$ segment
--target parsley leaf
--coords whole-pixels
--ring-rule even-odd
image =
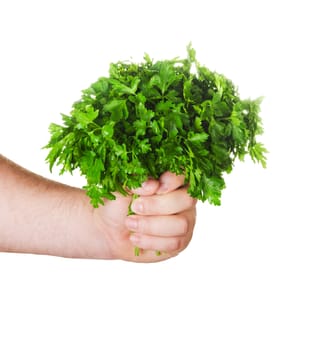
[[[243,160],[248,153],[252,160],[266,167],[266,149],[263,144],[257,141],[257,136],[263,133],[262,121],[259,115],[261,100],[241,99],[234,84],[223,75],[211,71],[197,61],[195,51],[189,43],[187,47],[187,58],[166,60],[154,62],[146,53],[143,63],[125,62],[111,63],[108,77],[101,77],[88,88],[82,91],[82,95],[79,101],[75,102],[69,115],[62,114],[63,125],[51,124],[49,129],[51,136],[49,143],[44,147],[50,150],[46,158],[51,170],[55,166],[60,166],[61,173],[78,169],[86,179],[85,190],[95,208],[104,203],[103,198],[114,200],[113,191],[127,195],[129,189],[137,188],[150,176],[158,178],[165,170],[184,175],[189,194],[197,199],[217,205],[221,205],[221,193],[225,186],[223,174],[232,170],[236,158]]]

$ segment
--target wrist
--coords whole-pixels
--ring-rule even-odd
[[[72,193],[68,193],[69,198],[67,202],[68,208],[68,215],[66,219],[68,226],[66,230],[66,241],[65,246],[67,247],[60,255],[67,257],[73,258],[108,259],[112,259],[112,255],[108,238],[109,232],[109,228],[101,216],[102,208],[95,208],[91,205],[89,197],[88,197],[83,189],[72,188]]]

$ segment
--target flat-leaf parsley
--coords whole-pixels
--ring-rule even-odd
[[[112,192],[117,192],[127,195],[129,189],[137,188],[149,177],[158,178],[166,170],[178,174],[184,174],[190,195],[202,201],[208,200],[212,204],[219,205],[222,191],[225,186],[223,174],[231,171],[236,158],[243,160],[245,155],[249,154],[252,160],[266,166],[266,150],[263,144],[256,141],[256,136],[263,133],[262,121],[259,115],[261,99],[249,100],[242,100],[232,82],[222,75],[211,71],[197,61],[195,51],[190,44],[187,48],[188,56],[184,59],[174,59],[153,62],[146,53],[143,63],[123,62],[111,63],[109,76],[100,78],[88,88],[82,91],[82,98],[74,104],[69,115],[62,114],[63,125],[50,124],[51,139],[45,148],[50,149],[47,158],[51,171],[54,165],[60,166],[60,173],[71,172],[78,168],[87,181],[85,188],[93,206],[104,204],[103,199],[116,199]]]

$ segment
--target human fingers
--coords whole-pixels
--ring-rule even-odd
[[[185,178],[184,175],[177,175],[171,172],[166,172],[161,175],[159,179],[160,185],[156,193],[159,194],[164,194],[174,190],[184,185]]]
[[[137,229],[131,234],[130,239],[133,245],[144,250],[151,250],[169,253],[179,252],[187,247],[191,239],[195,222],[195,214],[193,210],[190,210],[181,214],[175,218],[171,217],[166,219],[161,217],[156,220],[148,222],[148,220],[144,223],[139,223]],[[151,225],[148,231],[148,223]],[[164,221],[166,221],[165,225],[163,227]]]
[[[139,234],[146,234],[150,235],[167,237],[170,236],[181,236],[186,234],[189,230],[191,225],[191,221],[189,215],[184,213],[180,214],[164,216],[150,216],[132,215],[126,218],[125,224],[130,231]]]
[[[141,197],[134,200],[131,206],[132,211],[137,214],[142,215],[169,215],[178,213],[187,210],[192,207],[196,205],[196,200],[187,193],[187,189],[183,187],[177,190],[163,194]]]
[[[157,192],[158,189],[160,185],[158,180],[153,179],[149,179],[145,181],[140,188],[135,189],[131,190],[131,193],[136,194],[140,196],[145,196],[152,195]]]
[[[184,179],[185,179],[184,175],[177,175],[171,172],[167,171],[160,176],[159,180],[152,179],[148,179],[148,180],[144,182],[140,188],[131,190],[132,193],[144,196],[151,195],[155,193],[160,194],[164,194],[174,190],[184,185]]]
[[[157,251],[163,253],[167,253],[178,252],[182,250],[187,246],[187,242],[184,237],[161,237],[146,235],[132,234],[130,237],[132,244],[136,247],[143,250],[153,251]]]

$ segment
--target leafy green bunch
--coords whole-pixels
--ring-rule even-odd
[[[203,201],[208,200],[211,204],[220,205],[221,193],[225,186],[223,174],[231,172],[236,157],[242,161],[247,153],[252,160],[266,166],[266,150],[262,143],[256,141],[256,136],[263,133],[262,121],[259,115],[261,99],[251,100],[242,100],[232,82],[222,75],[211,71],[197,61],[195,50],[188,44],[186,59],[178,58],[153,62],[146,53],[143,63],[123,62],[111,63],[109,76],[100,78],[88,88],[82,91],[82,98],[73,104],[70,115],[62,115],[63,125],[50,124],[51,139],[45,148],[50,149],[47,158],[51,171],[54,165],[60,166],[60,173],[71,172],[78,168],[87,181],[85,188],[94,208],[103,203],[103,198],[114,200],[113,191],[127,195],[129,190],[139,187],[148,177],[158,178],[164,171],[170,171],[176,174],[184,174],[190,196]]]

